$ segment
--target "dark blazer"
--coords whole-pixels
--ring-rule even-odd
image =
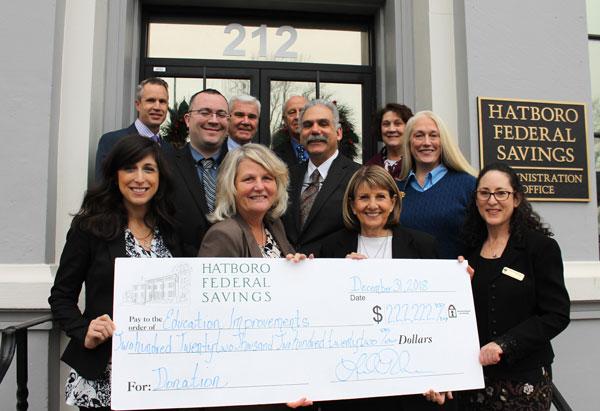
[[[102,177],[102,171],[103,163],[108,154],[116,142],[123,137],[130,135],[135,135],[139,134],[133,122],[129,127],[109,132],[102,135],[99,141],[96,154],[95,169],[95,181],[99,181]]]
[[[439,258],[435,238],[426,233],[403,227],[399,225],[395,225],[392,229],[392,258],[405,259],[435,259]],[[346,228],[326,238],[323,242],[319,256],[323,258],[343,258],[347,255],[358,250],[358,232]]]
[[[289,169],[300,164],[300,163],[289,138],[287,139],[276,146],[272,148],[273,152],[283,161],[287,164],[288,168]]]
[[[321,187],[303,227],[301,227],[300,216],[300,202],[303,180],[308,168],[308,164],[297,165],[290,169],[290,184],[289,193],[290,203],[283,220],[287,235],[290,242],[297,252],[308,254],[312,253],[317,255],[320,249],[322,240],[329,235],[343,228],[342,209],[343,196],[347,185],[354,172],[360,168],[359,164],[352,161],[340,153],[332,163],[326,178]]]
[[[124,233],[120,233],[116,239],[108,242],[76,228],[70,228],[50,296],[48,300],[55,320],[71,339],[63,353],[62,360],[78,372],[84,378],[92,380],[99,378],[105,370],[111,353],[111,342],[107,341],[94,349],[86,349],[83,344],[90,321],[104,314],[113,315],[114,260],[118,257],[126,257]],[[85,309],[82,314],[77,305],[82,286],[85,282]],[[181,256],[179,245],[170,243],[166,245],[174,256]]]
[[[209,211],[202,183],[198,175],[197,168],[191,153],[189,143],[180,149],[167,156],[169,166],[174,176],[174,189],[175,193],[173,201],[176,209],[174,217],[177,222],[176,231],[183,244],[183,252],[185,257],[196,257],[203,237],[210,225],[206,217]],[[220,162],[227,153],[227,145],[223,144],[221,148]]]
[[[95,181],[99,181],[102,177],[102,172],[103,162],[110,152],[110,151],[119,139],[129,135],[138,135],[139,133],[133,122],[129,127],[109,132],[102,135],[99,141],[96,154],[95,167]],[[161,147],[165,153],[175,151],[172,145],[163,139],[161,139]]]
[[[232,217],[217,223],[210,228],[203,239],[202,244],[198,253],[198,257],[247,257],[262,258],[262,253],[247,223],[238,214]],[[265,219],[265,226],[271,233],[281,252],[285,255],[294,252],[286,237],[283,225],[279,219],[272,222]]]
[[[439,406],[424,399],[423,395],[406,395],[404,396],[396,396],[343,400],[324,402],[320,404],[323,411],[357,411],[361,410],[380,411],[394,410],[403,411],[438,411],[452,409],[452,405]],[[435,259],[439,258],[435,238],[426,233],[396,225],[392,229],[392,258]],[[328,237],[323,242],[319,257],[328,258],[344,258],[347,254],[358,251],[358,232],[349,230],[345,228]]]
[[[464,254],[475,271],[472,283],[481,347],[492,340],[500,344],[504,352],[499,363],[495,365],[484,367],[485,375],[509,376],[514,373],[534,369],[551,363],[554,356],[550,341],[569,325],[570,299],[564,283],[562,258],[560,248],[555,240],[538,232],[526,230],[522,239],[518,240],[512,236],[498,262],[497,270],[493,272],[478,272],[481,246],[469,250]],[[524,275],[522,282],[502,273],[505,266]],[[487,335],[482,335],[483,329],[489,330]]]

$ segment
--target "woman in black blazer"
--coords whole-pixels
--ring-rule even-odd
[[[111,347],[110,340],[116,325],[112,321],[114,260],[118,257],[171,257],[181,255],[172,230],[173,222],[171,216],[174,211],[169,199],[171,189],[170,178],[164,164],[159,146],[150,139],[136,135],[123,138],[113,148],[104,163],[102,181],[86,193],[80,210],[73,218],[49,300],[54,318],[71,339],[61,359],[71,367],[66,387],[67,404],[77,406],[81,409],[110,410],[110,367]],[[77,305],[81,289],[85,282],[85,309],[82,314]]]
[[[395,182],[385,171],[382,167],[375,165],[367,165],[358,170],[351,178],[344,194],[342,210],[343,218],[346,228],[330,236],[323,242],[319,256],[325,258],[342,258],[346,257],[358,259],[367,258],[438,258],[435,239],[428,234],[416,230],[405,228],[399,225],[399,218],[401,210],[401,195]]]
[[[439,259],[435,239],[428,234],[416,230],[400,227],[399,222],[401,207],[401,196],[395,181],[385,169],[377,165],[367,165],[358,170],[351,178],[345,192],[342,209],[345,229],[330,236],[324,241],[321,247],[320,258],[352,258],[357,259],[374,258]],[[394,410],[399,411],[442,410],[446,407],[426,400],[422,395],[406,395],[408,396],[385,397],[337,401],[323,404],[321,408],[325,410]]]
[[[464,254],[475,271],[472,284],[481,349],[479,360],[484,367],[485,389],[459,393],[460,410],[549,410],[552,397],[550,367],[554,356],[550,340],[566,328],[569,322],[570,301],[564,282],[561,252],[549,229],[543,225],[524,195],[523,187],[514,171],[506,164],[496,163],[485,167],[479,174],[476,192],[469,208],[465,225],[464,239],[467,246]]]

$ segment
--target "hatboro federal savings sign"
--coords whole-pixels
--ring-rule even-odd
[[[587,122],[586,107],[584,103],[478,97],[479,142],[481,167],[494,162],[505,162],[515,170],[524,186],[528,199],[535,201],[589,201],[589,183],[587,155]]]

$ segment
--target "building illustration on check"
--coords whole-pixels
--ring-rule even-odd
[[[191,267],[187,264],[179,264],[174,267],[170,273],[164,275],[147,278],[142,277],[142,281],[133,284],[131,288],[126,291],[123,296],[123,302],[138,305],[155,304],[162,304],[181,303],[189,301],[191,288],[190,283]]]

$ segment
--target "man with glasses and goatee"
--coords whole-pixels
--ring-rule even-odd
[[[210,224],[205,216],[214,210],[215,200],[215,187],[218,168],[227,152],[227,145],[223,144],[227,133],[229,115],[227,99],[218,91],[213,89],[205,89],[193,95],[189,103],[189,111],[185,115],[185,121],[189,131],[189,142],[170,157],[175,180],[175,198],[177,230],[183,245],[185,256],[196,256],[198,252],[202,239]]]

